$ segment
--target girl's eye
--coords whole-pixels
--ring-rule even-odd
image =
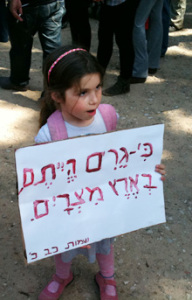
[[[96,88],[96,90],[99,90],[101,88],[101,84],[99,84]]]
[[[80,94],[80,96],[84,96],[86,93],[86,91],[81,91]]]

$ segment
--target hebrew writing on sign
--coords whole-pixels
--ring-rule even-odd
[[[155,165],[160,163],[163,147],[163,137],[164,125],[159,125],[127,130],[122,130],[104,134],[81,137],[27,147],[16,150],[16,165],[18,181],[19,201],[19,206],[27,258],[27,262],[29,263],[101,240],[157,224],[165,222],[164,198],[163,193],[163,185],[159,174],[155,172]]]

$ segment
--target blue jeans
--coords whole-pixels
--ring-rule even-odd
[[[161,52],[163,31],[162,26],[162,14],[163,0],[141,0],[137,9],[134,26],[133,33],[133,42],[135,54],[135,58],[132,76],[137,77],[146,78],[148,74],[148,68],[159,68],[159,64]],[[147,31],[145,29],[145,24],[148,18],[149,16],[149,27]]]
[[[34,35],[38,33],[39,38],[43,52],[43,59],[50,53],[55,49],[61,45],[61,28],[62,18],[64,11],[64,4],[63,0],[57,1],[47,4],[34,7],[23,7],[23,22],[17,22],[9,11],[8,17],[9,33],[11,45],[10,56],[10,64],[11,70],[10,79],[12,83],[19,84],[27,84],[29,80],[29,74],[31,63],[31,55]]]

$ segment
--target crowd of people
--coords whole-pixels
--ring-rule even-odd
[[[49,53],[61,45],[61,29],[65,27],[67,22],[70,26],[71,36],[73,45],[82,47],[89,51],[91,46],[91,27],[89,22],[90,12],[90,6],[94,4],[97,9],[97,16],[99,20],[98,31],[98,39],[97,58],[102,67],[106,70],[112,55],[114,37],[118,47],[120,72],[116,82],[110,87],[104,90],[103,95],[110,96],[126,93],[130,91],[130,84],[143,83],[146,81],[148,75],[154,75],[159,69],[160,57],[164,56],[167,50],[168,44],[168,33],[174,31],[182,29],[186,7],[186,0],[104,0],[106,1],[98,0],[93,1],[89,0],[29,0],[9,0],[7,8],[4,0],[0,0],[0,42],[7,42],[9,37],[11,45],[10,54],[10,77],[0,77],[0,87],[4,89],[27,90],[30,78],[31,55],[34,35],[38,33],[39,38],[43,52],[43,61]]]

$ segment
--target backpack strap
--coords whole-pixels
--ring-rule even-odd
[[[52,114],[51,114],[47,121],[48,126],[50,133],[52,141],[62,140],[68,138],[67,130],[63,119],[62,114],[59,110],[57,110]],[[107,131],[112,131],[116,129],[117,123],[117,115],[115,109],[112,105],[108,104],[100,104],[98,108],[103,118]]]
[[[100,104],[98,108],[103,118],[107,131],[112,131],[116,129],[117,123],[117,114],[115,109],[112,105],[108,104]]]
[[[54,141],[66,139],[68,138],[67,131],[64,120],[63,121],[62,113],[58,110],[57,110],[52,114],[51,114],[49,118],[48,117],[47,122],[51,137],[52,141]]]

